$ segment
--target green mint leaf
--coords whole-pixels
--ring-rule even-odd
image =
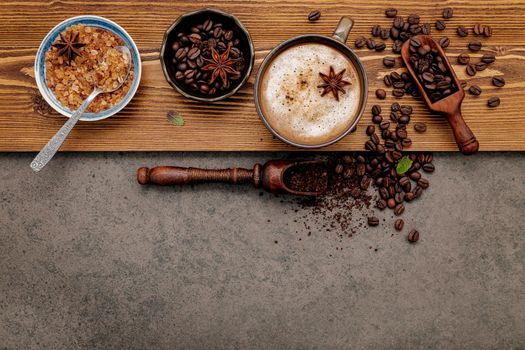
[[[175,111],[169,111],[167,115],[167,118],[170,123],[176,126],[184,126],[185,124],[185,122],[181,114]]]
[[[407,172],[411,167],[413,163],[413,162],[408,156],[404,156],[404,157],[400,159],[397,165],[396,170],[397,174],[401,175]]]

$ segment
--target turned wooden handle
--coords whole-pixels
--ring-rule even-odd
[[[215,182],[221,182],[235,184],[248,183],[252,183],[255,187],[259,187],[260,183],[260,172],[261,168],[260,164],[256,164],[253,169],[231,168],[233,169],[210,169],[188,168],[169,166],[161,166],[150,169],[146,167],[139,168],[137,172],[137,181],[142,185],[150,184],[161,185],[182,185],[198,183]]]
[[[446,116],[451,127],[457,144],[461,152],[466,155],[470,155],[476,153],[479,149],[479,144],[475,136],[462,117],[459,107],[455,112],[446,115]]]

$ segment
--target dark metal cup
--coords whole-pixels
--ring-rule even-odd
[[[266,126],[272,133],[281,140],[291,145],[302,148],[322,148],[337,142],[343,138],[355,129],[364,112],[368,96],[368,82],[366,72],[362,63],[356,54],[345,44],[348,37],[349,33],[353,26],[353,21],[347,17],[342,17],[332,37],[311,34],[298,36],[292,38],[285,41],[273,49],[266,57],[260,67],[257,75],[254,89],[256,108],[261,119]],[[264,114],[260,102],[260,98],[262,78],[275,57],[291,47],[306,43],[320,43],[332,47],[350,59],[356,69],[359,81],[359,86],[362,92],[359,104],[358,111],[349,127],[340,134],[330,140],[320,144],[301,144],[294,142],[279,134],[270,124]]]

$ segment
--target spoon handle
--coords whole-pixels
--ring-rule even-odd
[[[78,110],[73,113],[69,119],[47,143],[30,164],[30,166],[35,172],[39,172],[53,157],[59,149],[77,122],[91,103],[100,92],[98,89],[95,89],[86,99],[81,105]]]
[[[253,169],[231,168],[233,169],[210,169],[188,168],[168,166],[161,166],[150,169],[145,167],[139,168],[137,174],[137,181],[142,185],[148,184],[163,185],[183,185],[199,183],[215,182],[219,182],[235,184],[241,184],[252,183],[255,187],[259,187],[260,183],[260,165],[256,164]]]
[[[465,122],[461,114],[460,107],[458,107],[454,112],[446,114],[447,119],[453,131],[454,136],[459,149],[465,155],[470,155],[476,153],[479,149],[479,143],[471,130]]]

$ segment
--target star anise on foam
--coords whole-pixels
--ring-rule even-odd
[[[202,70],[207,71],[212,71],[211,78],[209,84],[213,83],[219,76],[222,81],[224,86],[227,86],[229,84],[228,79],[228,74],[236,75],[240,73],[233,68],[234,64],[239,61],[239,58],[233,59],[229,57],[230,53],[230,47],[226,48],[228,49],[221,54],[219,54],[212,46],[211,51],[212,60],[204,58],[203,57],[203,61],[208,65],[203,66]]]
[[[321,95],[322,97],[331,92],[337,101],[339,101],[339,92],[345,94],[344,86],[351,85],[351,83],[342,79],[346,69],[344,69],[336,75],[332,66],[330,66],[330,71],[328,75],[326,75],[320,72],[319,74],[323,82],[322,84],[318,85],[318,88],[323,88]]]
[[[59,50],[59,55],[64,55],[69,65],[77,56],[83,55],[79,49],[83,47],[87,44],[81,43],[78,40],[79,36],[78,32],[74,33],[70,31],[68,36],[61,34],[60,32],[60,40],[51,45]]]

